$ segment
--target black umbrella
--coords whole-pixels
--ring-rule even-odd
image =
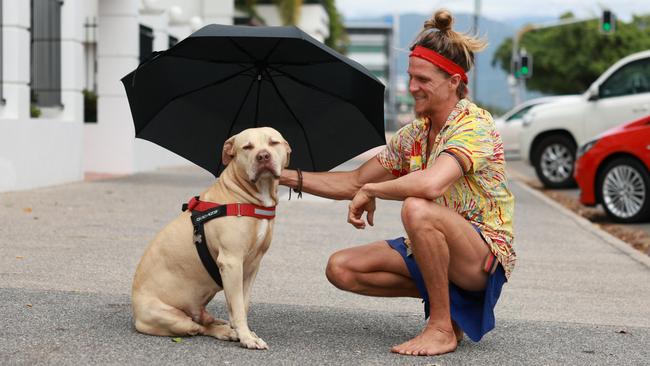
[[[326,171],[369,149],[385,143],[383,120],[384,85],[362,66],[329,48],[295,27],[255,27],[216,25],[212,24],[202,28],[168,50],[157,53],[123,78],[135,126],[136,137],[151,141],[176,153],[217,175],[220,171],[222,146],[227,138],[247,128],[269,126],[279,130],[292,147],[291,167],[314,171]]]

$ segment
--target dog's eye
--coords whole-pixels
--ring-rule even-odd
[[[280,142],[275,140],[270,140],[269,144],[272,146],[274,146],[280,144]]]
[[[255,147],[251,144],[248,144],[246,145],[241,148],[245,150],[250,150],[254,148]]]

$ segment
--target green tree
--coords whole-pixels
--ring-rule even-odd
[[[593,20],[545,29],[529,31],[520,39],[520,48],[525,48],[528,54],[533,56],[533,76],[525,82],[527,89],[552,94],[564,94],[584,92],[596,78],[617,60],[634,52],[650,49],[650,15],[634,17],[630,23],[617,22],[615,34],[606,35],[599,33],[599,20]],[[498,65],[507,72],[511,72],[512,38],[508,38],[499,46],[492,59],[492,65]],[[572,18],[572,13],[562,14],[562,19]]]
[[[302,6],[303,0],[275,0],[275,3],[278,8],[282,21],[285,26],[298,24],[300,17],[300,11]]]
[[[349,42],[343,21],[343,18],[336,7],[335,0],[324,0],[324,6],[329,18],[329,35],[327,39],[325,39],[325,44],[341,53],[346,53]]]
[[[295,25],[299,22],[300,16],[300,11],[304,0],[273,0],[273,3],[277,6],[283,25]],[[252,17],[264,24],[266,23],[264,19],[260,17],[255,8],[258,4],[258,0],[235,0],[235,6],[238,10],[246,12]],[[263,4],[270,4],[270,2],[263,2]]]
[[[345,53],[349,42],[343,21],[343,18],[336,6],[336,0],[321,0],[329,18],[329,35],[324,43],[329,46],[342,53]],[[300,15],[300,9],[304,3],[313,3],[315,0],[273,0],[278,8],[284,25],[294,25],[298,23]],[[263,24],[266,22],[262,19],[254,9],[257,4],[257,0],[235,0],[235,5],[238,10],[246,12]]]

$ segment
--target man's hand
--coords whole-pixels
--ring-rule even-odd
[[[368,193],[364,185],[357,193],[354,197],[349,206],[348,218],[348,222],[358,229],[364,229],[366,225],[365,221],[362,218],[363,213],[367,212],[366,218],[370,226],[374,226],[374,214],[376,207],[375,197]]]

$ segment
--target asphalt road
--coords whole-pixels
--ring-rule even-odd
[[[536,175],[534,168],[530,165],[518,159],[508,159],[507,164],[509,169],[515,170],[519,174],[541,185],[541,184]],[[605,218],[605,219],[599,223],[615,223],[630,228],[641,230],[649,234],[650,234],[650,222],[627,224],[619,224]],[[576,187],[571,189],[556,189],[551,191],[559,192],[575,199],[579,201],[580,190]],[[595,208],[602,212],[603,217],[606,217],[604,210],[600,204]]]
[[[204,337],[184,337],[177,344],[172,338],[141,335],[133,329],[130,307],[130,288],[134,269],[148,241],[179,212],[181,204],[213,182],[209,175],[195,167],[155,171],[122,178],[0,194],[0,365],[158,364],[285,365],[600,365],[646,365],[650,363],[650,261],[530,189],[513,181],[512,188],[516,197],[515,232],[519,260],[511,281],[505,286],[496,313],[498,327],[477,344],[465,339],[454,354],[416,358],[390,354],[390,347],[416,335],[425,323],[419,299],[384,299],[364,297],[340,291],[327,283],[323,271],[329,255],[340,248],[403,235],[399,223],[400,202],[379,201],[375,227],[360,231],[345,223],[347,203],[308,197],[286,201],[287,189],[282,189],[273,243],[264,259],[253,292],[249,321],[251,328],[271,345],[269,351],[248,351],[235,344]],[[218,317],[226,317],[223,295],[219,294],[207,308]]]

